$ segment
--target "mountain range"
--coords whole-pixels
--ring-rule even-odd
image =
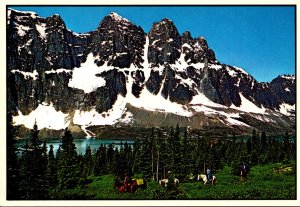
[[[101,137],[103,126],[130,129],[137,127],[147,128],[152,127],[168,127],[177,125],[193,129],[222,128],[243,133],[254,128],[261,131],[274,132],[295,131],[296,80],[294,75],[280,75],[270,82],[259,82],[242,68],[222,63],[218,61],[214,52],[209,46],[206,39],[201,36],[195,38],[187,31],[181,35],[172,21],[166,18],[154,23],[148,34],[142,28],[115,13],[111,13],[105,17],[94,31],[78,34],[68,29],[60,16],[56,14],[46,18],[39,17],[35,12],[22,12],[8,8],[7,13],[7,109],[13,113],[14,123],[30,129],[36,121],[39,128],[49,131],[59,131],[67,127],[83,136]]]

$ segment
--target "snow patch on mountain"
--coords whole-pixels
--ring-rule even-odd
[[[280,75],[280,77],[286,79],[295,80],[295,75]]]
[[[291,111],[295,111],[295,105],[296,104],[292,105],[286,103],[282,103],[280,106],[280,110],[279,108],[280,113],[281,113],[288,116],[291,115]]]
[[[38,16],[39,15],[35,12],[29,11],[21,11],[14,9],[9,8],[7,14],[8,17],[10,17],[11,13],[11,11],[16,11],[14,12],[21,13],[22,14],[31,16],[31,18],[37,18]]]
[[[261,121],[265,122],[269,122],[276,123],[275,121],[262,114],[251,114],[251,116]]]
[[[215,107],[223,108],[227,108],[226,106],[219,104],[216,103],[207,98],[204,94],[198,91],[198,94],[194,96],[191,102],[189,103],[192,104],[201,104],[210,106]]]
[[[90,111],[76,110],[74,115],[73,122],[75,124],[86,126],[101,125],[112,125],[116,123],[118,119],[120,119],[125,112],[126,108],[125,109],[126,102],[125,98],[123,96],[119,95],[115,103],[112,108],[106,112],[100,113],[97,112],[95,108],[91,109]]]
[[[231,108],[247,112],[262,113],[262,114],[265,113],[266,110],[262,105],[261,108],[257,106],[252,102],[246,98],[240,93],[239,93],[241,100],[241,105],[238,107],[232,104],[230,107]]]
[[[32,129],[34,125],[35,121],[37,123],[38,127],[38,129],[42,129],[45,128],[57,130],[64,129],[69,126],[70,122],[68,121],[67,120],[68,114],[64,114],[64,113],[60,111],[56,111],[51,102],[49,106],[47,103],[42,103],[33,111],[29,114],[27,115],[23,115],[21,111],[18,111],[18,115],[13,117],[14,124],[17,125],[22,125],[22,124],[27,128]]]
[[[246,75],[249,75],[246,71],[241,68],[236,66],[231,66],[233,67],[240,72]]]
[[[251,127],[249,125],[245,124],[245,123],[235,119],[233,118],[238,118],[240,117],[239,114],[232,113],[228,113],[230,114],[220,111],[215,112],[218,113],[224,116],[227,119],[225,119],[229,125],[233,126],[236,125],[242,125],[247,127]]]
[[[19,36],[21,36],[21,37],[26,35],[28,31],[32,29],[33,28],[31,28],[27,26],[21,25],[19,25],[15,28],[17,28]]]
[[[191,107],[197,112],[202,112],[206,115],[212,115],[220,116],[224,118],[223,121],[221,118],[220,121],[222,122],[226,125],[234,126],[235,125],[242,125],[247,127],[251,127],[250,126],[238,120],[234,119],[235,118],[240,118],[239,113],[228,113],[221,111],[218,110],[218,111],[214,109],[204,105],[195,105]]]
[[[161,88],[157,95],[155,95],[151,93],[145,88],[141,91],[139,98],[136,98],[131,92],[132,85],[133,83],[133,79],[131,76],[127,76],[127,80],[126,87],[127,91],[130,91],[130,93],[127,93],[126,98],[127,103],[128,103],[135,107],[144,109],[150,111],[156,111],[175,114],[188,117],[192,116],[193,114],[192,112],[188,111],[186,106],[172,102],[168,99],[165,99],[161,94],[161,93],[164,83],[161,84]]]
[[[60,69],[52,70],[54,69],[46,71],[45,70],[45,74],[57,74],[65,72],[66,73],[70,73],[68,74],[72,73],[72,70],[66,69]]]
[[[144,52],[143,61],[144,59],[143,65],[143,69],[145,80],[148,80],[150,76],[151,72],[151,70],[149,66],[148,57],[148,52],[149,42],[149,38],[150,37],[146,36],[146,40],[143,51]]]
[[[90,53],[87,57],[87,58],[86,62],[82,64],[79,68],[74,68],[73,72],[72,77],[69,82],[68,86],[73,88],[77,88],[82,90],[86,93],[89,93],[95,90],[99,87],[102,87],[106,85],[106,81],[102,77],[98,77],[95,75],[104,71],[100,69],[103,67],[99,67],[94,63],[94,59],[92,54]]]
[[[31,39],[29,39],[24,45],[20,46],[18,46],[18,54],[20,55],[21,52],[24,48],[26,50],[28,54],[31,54],[31,52],[29,48],[29,47],[32,43],[33,40]]]
[[[32,78],[34,80],[36,80],[38,78],[38,74],[36,70],[35,70],[32,72],[28,72],[17,70],[13,70],[10,72],[14,73],[12,74],[19,73],[23,75],[25,79]]]
[[[170,64],[171,67],[177,71],[185,72],[188,67],[191,66],[199,70],[203,69],[205,65],[205,64],[200,62],[198,63],[189,63],[186,61],[185,60],[185,54],[183,52],[181,52],[180,57],[176,60],[174,64]],[[183,51],[183,47],[186,47],[187,44],[186,43],[182,46],[181,51],[182,51]]]
[[[47,34],[46,31],[47,28],[45,23],[40,23],[42,24],[36,24],[36,30],[39,32],[41,39],[45,39]]]
[[[124,18],[118,14],[114,12],[112,12],[108,15],[111,17],[115,20],[121,22],[131,23],[130,22],[128,19]]]

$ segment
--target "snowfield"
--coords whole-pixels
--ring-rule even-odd
[[[80,68],[75,68],[73,71],[72,78],[69,82],[68,86],[70,87],[77,88],[82,90],[86,93],[90,93],[91,92],[99,87],[105,86],[106,82],[102,77],[98,77],[95,75],[104,72],[100,69],[103,67],[98,67],[94,62],[94,58],[92,54],[89,54],[85,63],[82,64]]]
[[[33,111],[31,113],[27,115],[23,115],[21,111],[18,112],[18,116],[14,116],[13,119],[15,125],[19,125],[23,124],[26,128],[32,129],[34,125],[35,121],[37,123],[38,129],[42,129],[45,128],[57,130],[64,129],[69,126],[70,122],[68,119],[69,114],[65,114],[60,111],[56,111],[52,103],[49,105],[45,104],[47,103],[42,103]]]

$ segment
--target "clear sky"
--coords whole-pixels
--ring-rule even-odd
[[[180,34],[187,30],[190,31],[193,37],[204,36],[210,46],[214,51],[218,60],[223,63],[236,66],[241,67],[261,82],[269,81],[281,74],[295,74],[295,8],[291,6],[159,6],[98,6],[80,7],[76,6],[44,7],[34,7],[24,6],[22,7],[10,7],[18,10],[35,11],[40,17],[46,17],[56,14],[60,14],[69,29],[78,33],[88,32],[96,29],[103,18],[111,12],[115,12],[134,23],[142,27],[146,33],[149,31],[153,23],[157,22],[166,17],[172,20],[175,24]]]

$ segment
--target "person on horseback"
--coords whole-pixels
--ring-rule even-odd
[[[212,172],[211,166],[210,165],[207,169],[206,176],[207,176],[207,180],[210,182],[211,182],[213,177]]]
[[[130,174],[131,173],[126,172],[125,175],[124,181],[125,191],[129,191],[130,190],[130,186],[132,181]]]
[[[249,168],[248,164],[247,164],[244,162],[243,162],[240,168],[241,174],[241,181],[246,181],[247,180],[247,176],[249,172]]]

